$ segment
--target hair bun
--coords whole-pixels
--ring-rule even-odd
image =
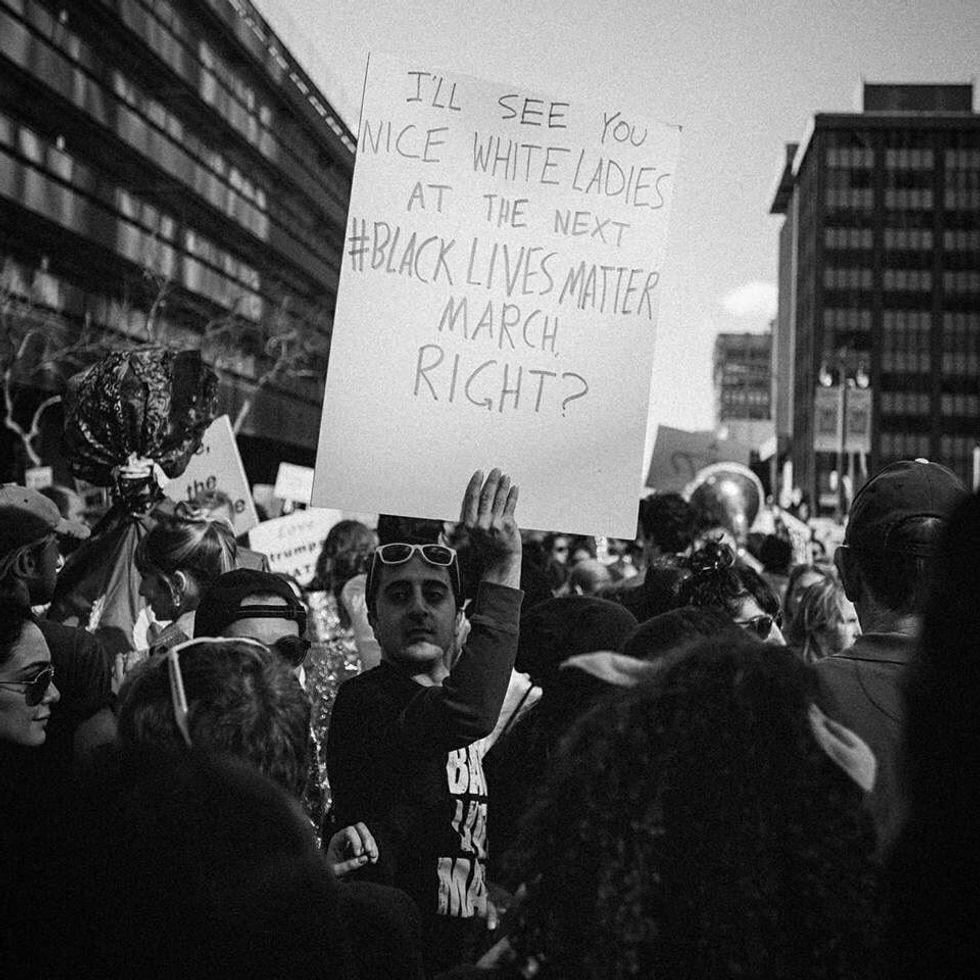
[[[714,574],[734,566],[735,556],[731,548],[719,540],[710,540],[692,554],[689,561],[693,574],[697,576],[704,576]]]

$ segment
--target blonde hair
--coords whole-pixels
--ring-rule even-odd
[[[801,651],[804,662],[812,664],[838,651],[823,649],[819,635],[844,619],[846,597],[842,586],[836,577],[829,577],[824,580],[808,586],[799,595],[795,613],[787,629],[787,643]]]
[[[178,571],[192,575],[202,592],[218,577],[236,567],[237,547],[233,532],[224,521],[175,516],[161,519],[139,543],[135,555],[136,568],[142,574],[154,572],[168,579]]]

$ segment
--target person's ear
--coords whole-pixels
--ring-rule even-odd
[[[25,549],[17,556],[12,569],[15,575],[23,579],[28,579],[34,576],[38,567],[38,562],[36,558],[34,548]]]
[[[861,578],[859,568],[852,549],[846,546],[840,546],[834,552],[834,563],[837,569],[846,597],[853,603],[857,603],[861,596]]]

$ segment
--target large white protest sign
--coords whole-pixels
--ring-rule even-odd
[[[281,461],[278,468],[274,491],[274,495],[283,500],[308,504],[311,498],[314,472],[312,468]]]
[[[259,523],[229,417],[223,414],[213,421],[204,436],[200,450],[193,456],[183,474],[170,481],[165,488],[165,493],[176,502],[190,502],[201,492],[207,490],[219,490],[227,494],[232,503],[235,535],[243,534]]]
[[[338,510],[312,508],[293,512],[285,516],[261,523],[249,533],[250,547],[266,555],[272,571],[287,574],[295,578],[303,586],[309,585],[314,576],[317,559],[328,532],[343,516]]]
[[[499,465],[521,485],[520,521],[524,526],[630,537],[634,534],[647,421],[657,311],[680,128],[650,121],[612,97],[607,101],[578,99],[559,92],[548,96],[396,59],[370,57],[316,463],[314,505],[456,519],[462,489],[473,470]]]

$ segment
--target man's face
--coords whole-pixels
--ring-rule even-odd
[[[379,565],[378,572],[380,577],[375,609],[369,618],[385,660],[420,673],[440,663],[453,646],[457,615],[457,610],[449,569],[429,564],[416,554],[407,562],[397,565]]]
[[[269,645],[286,636],[299,636],[299,625],[296,620],[283,618],[255,617],[246,617],[232,622],[221,631],[224,637],[238,637],[254,639]],[[246,596],[239,605],[250,606],[286,607],[286,600],[280,596]]]

